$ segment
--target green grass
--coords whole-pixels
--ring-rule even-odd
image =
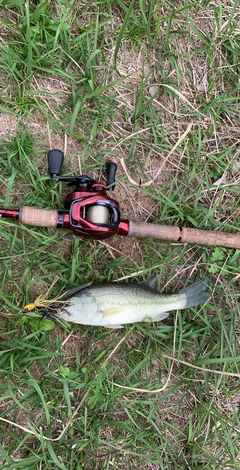
[[[239,325],[239,250],[115,237],[103,242],[83,240],[69,232],[22,226],[12,221],[0,219],[0,285],[1,301],[0,404],[0,469],[105,469],[186,470],[240,468],[239,378],[240,374]],[[0,2],[0,141],[0,207],[28,206],[64,209],[64,198],[69,191],[65,184],[50,180],[47,171],[46,153],[52,148],[66,149],[63,174],[88,174],[95,179],[104,181],[104,167],[109,156],[118,164],[117,183],[113,196],[119,202],[123,218],[236,233],[239,229],[239,47],[239,2],[164,2],[143,0],[127,2],[121,0],[12,2],[7,0]],[[24,305],[47,291],[57,277],[52,294],[93,280],[138,282],[158,274],[158,291],[171,293],[197,279],[208,277],[212,298],[207,305],[171,314],[164,323],[130,325],[115,331],[89,326],[55,325],[49,320],[20,314]],[[215,184],[224,174],[226,178],[219,186]]]

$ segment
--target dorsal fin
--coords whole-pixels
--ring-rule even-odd
[[[72,296],[78,292],[88,287],[93,284],[93,281],[92,281],[90,282],[89,282],[80,286],[74,287],[69,289],[60,296],[59,299],[64,300]]]
[[[141,281],[137,284],[139,285],[151,288],[151,289],[156,290],[156,287],[157,277],[155,274],[155,276],[149,279],[142,281]]]

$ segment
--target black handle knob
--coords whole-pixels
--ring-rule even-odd
[[[48,171],[52,178],[58,178],[60,175],[62,170],[62,166],[64,158],[63,152],[57,149],[52,149],[48,154]]]
[[[117,167],[117,165],[113,162],[109,161],[106,165],[107,179],[107,186],[112,185],[109,189],[109,191],[114,190],[115,186],[115,185],[111,184],[115,182],[115,178]]]

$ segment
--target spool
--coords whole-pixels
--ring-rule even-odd
[[[109,209],[104,206],[100,205],[93,205],[89,207],[88,207],[86,211],[86,220],[94,224],[103,224],[108,225],[109,223]]]

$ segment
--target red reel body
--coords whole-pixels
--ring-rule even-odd
[[[93,184],[92,189],[77,188],[71,193],[67,195],[65,206],[69,211],[69,213],[63,215],[63,228],[71,228],[75,234],[90,238],[107,238],[112,236],[117,233],[120,223],[120,214],[119,205],[117,201],[107,196],[105,192],[106,186],[101,184]]]
[[[65,208],[70,212],[64,212],[58,215],[58,227],[69,228],[73,230],[75,234],[87,238],[93,238],[102,239],[110,237],[117,233],[128,234],[128,226],[127,221],[121,221],[120,216],[119,203],[106,194],[106,190],[112,191],[114,189],[115,177],[117,166],[114,162],[108,162],[106,165],[107,181],[107,185],[98,182],[86,175],[74,176],[60,176],[64,157],[60,150],[54,149],[48,153],[49,172],[52,178],[61,180],[75,186],[74,191],[67,195],[65,202]]]

